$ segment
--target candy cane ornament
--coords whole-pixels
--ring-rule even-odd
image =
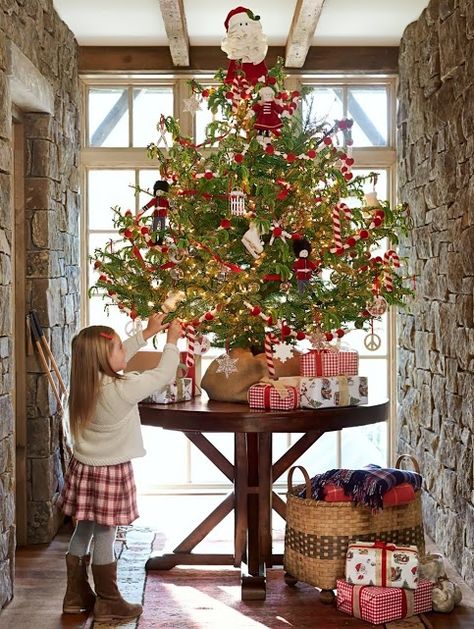
[[[393,291],[392,268],[400,268],[400,260],[398,254],[393,250],[388,250],[384,255],[383,262],[384,260],[384,285],[388,293]]]
[[[278,341],[277,337],[274,334],[270,333],[265,335],[264,348],[266,359],[267,368],[271,379],[277,379],[276,374],[275,367],[273,359],[273,344]]]
[[[186,327],[185,333],[187,340],[188,344],[185,364],[188,372],[191,370],[194,365],[195,361],[195,349],[196,335],[196,331],[194,326],[189,323]]]
[[[342,242],[341,229],[341,214],[343,214],[346,220],[351,220],[351,211],[349,207],[343,202],[338,202],[334,208],[332,214],[332,218],[334,238],[334,248],[331,249],[331,253],[343,248]]]

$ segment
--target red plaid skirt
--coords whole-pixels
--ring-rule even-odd
[[[73,457],[65,476],[65,483],[58,500],[58,507],[62,509],[65,514],[73,517],[77,520],[89,520],[105,526],[128,525],[139,517],[136,501],[136,490],[132,465],[130,462],[106,466],[92,466],[80,463]]]

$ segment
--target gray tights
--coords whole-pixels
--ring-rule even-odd
[[[100,525],[92,521],[85,520],[78,521],[70,541],[68,550],[69,554],[77,556],[85,556],[89,551],[89,546],[93,538],[93,548],[92,563],[96,565],[106,565],[115,561],[114,545],[116,534],[116,527]]]

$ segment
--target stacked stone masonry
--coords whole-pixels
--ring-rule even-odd
[[[15,340],[14,336],[15,284],[25,286],[26,310],[36,309],[63,378],[67,381],[70,340],[77,329],[80,302],[78,221],[79,217],[79,106],[80,100],[76,43],[72,34],[54,11],[52,0],[0,0],[0,169],[0,610],[12,597],[16,537],[15,490],[14,486],[15,472]],[[62,476],[58,435],[59,425],[57,405],[35,354],[27,356],[26,372],[27,442],[26,454],[27,472],[27,543],[49,542],[55,533],[58,521],[54,503]],[[14,228],[12,142],[14,114],[22,121],[24,133],[26,248],[26,278],[15,277],[13,256]]]
[[[416,276],[416,294],[405,313],[400,313],[399,383],[398,450],[412,452],[420,461],[425,475],[424,515],[427,531],[470,586],[474,587],[474,338],[473,311],[474,273],[474,3],[470,0],[432,0],[417,22],[408,26],[401,41],[399,62],[398,169],[400,200],[409,204],[414,224],[413,234],[403,244],[403,253],[409,260],[410,274]]]

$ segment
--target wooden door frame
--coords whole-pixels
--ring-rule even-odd
[[[25,135],[21,112],[13,107],[12,114],[12,144],[13,152],[12,191],[13,225],[12,252],[12,301],[14,309],[13,328],[14,390],[13,400],[15,423],[15,469],[16,533],[17,545],[25,545],[27,541],[27,422],[26,399],[27,384],[26,371],[26,350],[27,346],[26,323],[26,235],[25,196]]]

